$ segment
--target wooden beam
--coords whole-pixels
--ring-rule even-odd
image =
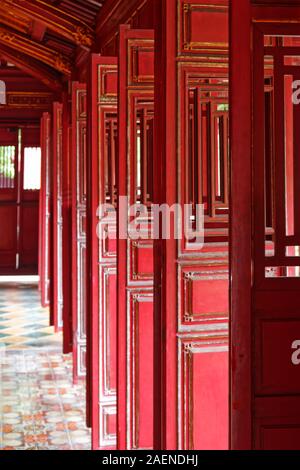
[[[0,45],[0,54],[3,59],[6,60],[30,75],[38,79],[47,86],[51,89],[55,91],[61,91],[62,87],[60,75],[53,70],[52,72],[50,68],[50,70],[27,55],[10,49],[4,45]]]
[[[31,35],[32,39],[38,42],[44,41],[43,40],[46,30],[46,26],[42,23],[38,21],[34,21],[32,27]]]
[[[97,43],[100,39],[103,45],[108,38],[110,38],[115,30],[116,35],[118,32],[116,28],[116,18],[118,18],[118,23],[123,24],[127,23],[130,18],[136,14],[146,4],[147,0],[127,0],[125,3],[124,0],[112,0],[105,3],[100,11],[97,20],[96,31]]]
[[[46,64],[51,67],[68,76],[70,76],[72,72],[72,66],[71,61],[67,57],[60,53],[27,37],[16,32],[9,31],[6,27],[0,26],[0,43],[18,51],[29,55],[35,59]]]
[[[80,46],[91,47],[94,41],[94,33],[91,27],[86,24],[75,16],[66,13],[63,9],[58,6],[54,6],[41,0],[31,0],[30,2],[26,2],[23,0],[1,0],[1,6],[5,7],[6,3],[12,14],[12,15],[17,14],[17,17],[23,15],[46,25],[49,29],[70,40]]]

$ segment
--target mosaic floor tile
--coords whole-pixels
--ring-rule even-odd
[[[20,285],[0,287],[0,450],[90,450],[90,432],[85,425],[85,388],[83,383],[74,386],[72,382],[72,358],[61,354],[62,335],[53,332],[53,328],[49,326],[49,312],[39,306],[39,295],[36,286]]]

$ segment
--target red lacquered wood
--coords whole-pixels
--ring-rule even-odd
[[[44,145],[44,140],[43,131],[44,133],[43,124],[43,116],[41,119],[40,133],[41,151],[41,186],[39,196],[39,231],[38,254],[38,273],[39,277],[38,288],[41,294],[42,278],[42,243],[43,223],[44,219],[43,218],[43,211],[44,213],[43,205],[43,201],[44,183],[43,181],[45,173],[45,168],[43,155],[44,151],[43,149]],[[41,302],[42,304],[42,297]]]
[[[39,190],[23,190],[24,172],[24,147],[29,146],[39,147],[40,143],[40,131],[38,125],[25,129],[19,128],[9,129],[1,128],[0,133],[1,145],[6,146],[15,146],[15,161],[14,165],[15,173],[13,184],[0,189],[0,215],[1,219],[6,221],[6,224],[2,224],[2,229],[0,235],[1,240],[0,255],[0,273],[4,275],[29,274],[38,275],[39,215]]]
[[[121,238],[121,229],[118,223],[118,324],[117,328],[118,338],[118,400],[118,449],[153,448],[153,291],[153,245],[151,240],[133,240]],[[125,215],[126,226],[126,212],[130,206],[139,202],[149,203],[151,200],[145,201],[145,191],[138,187],[137,144],[138,115],[142,116],[139,126],[142,147],[141,154],[141,162],[145,161],[147,153],[145,132],[147,128],[145,120],[146,113],[153,113],[154,35],[153,30],[131,30],[125,25],[120,27],[119,60],[119,124],[118,197],[128,196],[128,206],[118,207],[121,217]],[[140,181],[146,186],[146,169],[144,164],[144,175],[140,172]],[[144,219],[145,228],[150,226],[150,212]],[[138,189],[141,189],[141,198],[139,194]]]
[[[71,198],[71,169],[72,147],[72,135],[71,112],[71,97],[66,91],[63,95],[63,109],[62,124],[63,128],[62,137],[62,146],[63,152],[62,165],[62,215],[63,229],[62,234],[63,238],[62,256],[63,270],[62,268],[63,280],[63,350],[65,354],[71,353],[73,344],[72,305],[72,253],[72,241]]]
[[[202,249],[192,242],[175,240],[174,231],[169,239],[155,241],[154,254],[155,278],[154,385],[155,389],[154,444],[156,449],[228,449],[228,272],[228,226],[225,183],[224,202],[216,197],[217,180],[216,163],[216,133],[215,120],[218,115],[217,104],[228,102],[226,91],[228,42],[227,27],[227,2],[208,2],[204,8],[201,2],[186,2],[165,0],[156,2],[155,87],[155,143],[154,152],[155,184],[154,189],[155,203],[172,205],[177,204],[205,202],[206,218],[205,243]],[[207,60],[206,49],[213,48],[214,43],[216,51]],[[220,222],[217,212],[222,206],[225,210]],[[200,24],[204,27],[190,28],[191,24]],[[193,92],[195,98],[191,104],[190,96]],[[205,391],[209,389],[209,394],[205,397]]]
[[[62,120],[63,106],[61,103],[55,102],[53,106],[53,190],[53,246],[53,320],[56,331],[61,330],[63,326],[63,278],[62,255],[63,240],[62,227],[62,148]]]
[[[232,0],[231,5],[231,15],[230,19],[231,37],[230,49],[231,53],[230,71],[231,87],[230,101],[231,143],[231,277],[233,281],[231,285],[231,427],[231,448],[236,450],[251,449],[251,393],[252,389],[251,376],[251,358],[249,352],[251,348],[251,218],[251,110],[251,71],[250,48],[250,4],[248,0],[242,3],[237,0]]]
[[[86,101],[86,85],[75,82],[72,89],[72,179],[71,183],[72,189],[72,269],[73,273],[72,280],[72,301],[73,333],[73,375],[75,383],[80,378],[85,377],[86,369],[86,193],[87,183],[86,179],[87,175],[86,168],[86,120],[87,116]]]
[[[299,260],[295,255],[299,242],[296,219],[299,186],[294,174],[299,167],[297,116],[298,111],[292,104],[292,90],[290,77],[285,82],[284,75],[297,79],[299,70],[296,64],[288,65],[283,57],[288,54],[299,55],[294,47],[284,47],[298,44],[293,35],[300,29],[296,23],[293,8],[276,7],[276,2],[250,8],[250,3],[233,1],[231,19],[232,54],[231,59],[231,105],[232,191],[232,256],[231,260],[232,280],[232,320],[231,417],[231,448],[236,449],[285,450],[299,449],[298,433],[300,418],[299,395],[300,385],[297,365],[292,362],[293,342],[297,340],[299,324]],[[271,93],[271,105],[266,106],[266,93]],[[272,254],[270,241],[275,245]],[[269,60],[273,55],[273,69]],[[265,131],[264,122],[270,127]],[[267,86],[266,78],[271,81]],[[266,228],[266,210],[268,224]]]
[[[40,201],[40,268],[40,281],[42,306],[46,307],[50,305],[51,286],[51,239],[52,241],[51,232],[51,175],[52,171],[51,150],[51,117],[50,113],[44,113],[41,122],[41,144],[42,166]],[[50,317],[51,317],[52,305],[50,311]],[[50,324],[52,324],[51,318],[50,320]]]
[[[109,203],[115,206],[116,187],[112,182],[116,177],[116,170],[114,164],[116,160],[117,91],[117,59],[113,57],[103,57],[94,53],[91,57],[87,95],[89,113],[87,130],[88,134],[87,201],[88,206],[87,231],[87,406],[89,417],[88,421],[92,428],[92,449],[116,449],[116,378],[117,374],[116,347],[116,244],[115,240],[107,241],[100,236],[101,230],[99,218],[99,208],[101,204]],[[106,178],[108,174],[112,175],[111,179]],[[114,138],[111,133],[113,129]],[[115,220],[113,224],[115,229]]]

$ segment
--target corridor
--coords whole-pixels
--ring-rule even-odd
[[[36,284],[20,283],[5,283],[1,282],[0,286],[0,450],[90,450],[90,434],[85,425],[85,388],[83,383],[74,386],[72,382],[72,357],[61,354],[62,335],[49,326],[49,310],[40,308],[39,292]]]

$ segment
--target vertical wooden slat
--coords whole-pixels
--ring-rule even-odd
[[[62,251],[63,247],[62,234],[62,154],[62,115],[63,107],[61,103],[56,102],[53,106],[53,190],[53,306],[54,324],[56,331],[61,330],[63,326],[63,284]]]
[[[251,236],[252,229],[251,224],[251,56],[250,33],[250,0],[242,3],[238,0],[231,0],[230,5],[230,28],[231,32],[230,47],[231,54],[230,63],[230,117],[231,167],[231,225],[230,242],[231,250],[230,254],[231,280],[231,396],[231,448],[235,450],[250,449],[252,444],[251,429],[252,425],[251,408],[251,358],[249,353],[251,346]]]

